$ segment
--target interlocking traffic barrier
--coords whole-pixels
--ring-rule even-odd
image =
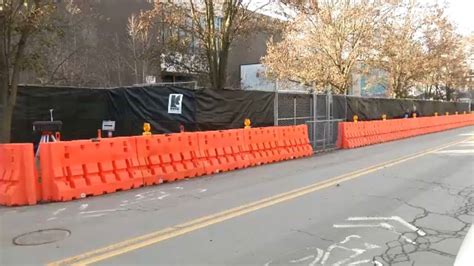
[[[199,176],[205,174],[205,169],[204,167],[206,158],[200,154],[198,136],[196,133],[186,133],[182,133],[146,136],[135,137],[137,148],[138,159],[141,161],[141,167],[144,163],[149,170],[149,172],[143,171],[144,181],[145,185],[150,185],[162,183],[163,181],[170,182],[177,180]]]
[[[249,155],[249,151],[244,146],[244,131],[250,131],[253,129],[231,129],[233,130],[212,131],[200,132],[196,133],[198,137],[200,154],[203,154],[206,159],[205,168],[207,174],[233,170],[243,168],[250,166]]]
[[[286,160],[290,159],[303,157],[312,155],[313,151],[308,137],[308,130],[306,125],[298,125],[300,126],[278,127],[273,127],[277,132],[277,149],[281,160]]]
[[[28,144],[0,144],[0,205],[12,206],[29,205],[34,205],[39,201],[40,193],[39,184],[37,180],[37,174],[36,170],[32,144],[26,143]]]
[[[308,129],[306,125],[301,125],[297,126],[290,127],[293,132],[293,137],[296,142],[297,151],[297,157],[304,157],[309,156],[313,154],[313,150],[311,145],[310,144],[308,134]]]
[[[136,143],[133,137],[121,137],[96,140],[95,141],[87,140],[66,141],[47,143],[42,143],[40,149],[40,159],[42,183],[42,199],[45,201],[66,201],[80,198],[91,195],[97,195],[144,186],[144,181],[140,162],[137,157],[137,152]]]
[[[184,132],[172,134],[153,135],[42,143],[40,147],[40,170],[41,179],[37,178],[32,144],[16,144],[0,145],[0,205],[18,205],[35,204],[40,201],[67,201],[93,195],[97,195],[149,185],[159,184],[165,181],[171,181],[224,171],[229,171],[250,166],[313,155],[313,151],[309,142],[307,125],[294,126],[238,129],[218,131],[196,132]]]
[[[456,116],[444,116],[422,117],[403,119],[398,119],[375,121],[339,122],[338,137],[337,145],[342,148],[354,148],[399,139],[446,130],[465,126],[474,125],[474,115],[470,114],[460,114]]]
[[[265,164],[270,162],[271,160],[268,152],[267,152],[270,148],[268,144],[266,146],[265,144],[268,140],[265,134],[269,134],[260,128],[248,128],[244,130],[244,142],[247,147],[249,157],[249,161],[252,166],[257,165]]]

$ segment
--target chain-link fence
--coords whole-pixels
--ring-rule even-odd
[[[320,152],[335,149],[337,140],[338,122],[343,121],[343,117],[336,117],[333,109],[347,106],[340,103],[334,104],[332,94],[319,94],[303,92],[282,92],[280,91],[275,94],[275,115],[275,125],[295,125],[306,124],[308,127],[309,138],[315,152]],[[338,110],[337,114],[345,114],[345,110]]]

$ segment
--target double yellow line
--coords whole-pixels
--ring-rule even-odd
[[[466,141],[474,138],[470,138],[459,141],[453,142],[406,156],[402,157],[338,176],[297,189],[293,190],[224,211],[170,227],[148,234],[120,242],[82,254],[47,264],[48,266],[59,265],[86,265],[94,263],[154,244],[203,228],[264,208],[297,198],[310,193],[371,173],[385,168],[394,166],[423,156]]]

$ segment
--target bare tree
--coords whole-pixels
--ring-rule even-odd
[[[432,11],[425,19],[425,24],[430,26],[423,28],[423,42],[426,48],[426,60],[429,64],[428,73],[423,81],[429,89],[426,96],[431,96],[431,89],[435,88],[435,93],[438,97],[449,101],[453,99],[453,93],[457,90],[463,89],[467,85],[467,81],[466,77],[469,70],[467,66],[467,56],[465,48],[462,42],[462,37],[455,32],[455,27],[447,17],[442,7],[434,6]]]
[[[318,89],[325,89],[329,87],[337,93],[347,93],[351,83],[351,77],[357,66],[358,62],[364,61],[366,56],[373,50],[373,41],[379,27],[384,24],[392,8],[390,4],[380,1],[368,1],[327,0],[323,1],[287,1],[291,4],[295,5],[300,14],[287,27],[283,41],[279,42],[271,41],[268,45],[268,54],[263,61],[270,71],[270,75],[280,79],[289,79],[306,84]]]
[[[257,7],[250,7],[251,1],[237,0],[204,0],[162,1],[156,0],[153,8],[144,19],[148,21],[158,18],[170,28],[167,37],[177,36],[178,42],[173,44],[176,52],[173,57],[179,67],[186,68],[192,67],[191,72],[206,72],[211,86],[216,89],[221,89],[226,86],[227,76],[227,68],[229,53],[236,38],[246,34],[266,23],[264,18],[256,13],[261,8],[269,3],[269,1],[263,1],[262,5]],[[179,61],[185,62],[179,65]]]
[[[21,72],[28,66],[27,48],[34,40],[38,33],[49,30],[48,21],[54,9],[54,1],[50,0],[5,0],[0,3],[0,142],[9,142],[10,138],[11,124],[13,112],[16,102],[19,81]]]
[[[136,84],[145,82],[146,76],[154,76],[159,80],[161,76],[161,56],[163,49],[162,27],[160,22],[154,21],[146,21],[147,13],[142,12],[138,15],[133,14],[128,18],[127,31],[129,38],[129,48],[132,52],[133,62],[133,70]]]

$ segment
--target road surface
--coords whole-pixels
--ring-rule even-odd
[[[0,208],[0,265],[44,264],[48,263],[114,265],[124,264],[183,265],[211,264],[224,265],[452,265],[463,240],[474,219],[474,126],[351,150],[340,150],[303,159],[273,164],[183,181],[64,203],[52,203],[28,207]]]

